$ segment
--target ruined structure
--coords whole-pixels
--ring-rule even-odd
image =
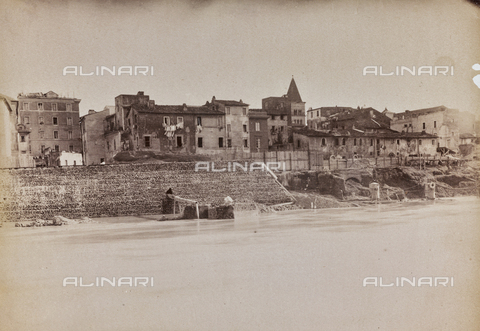
[[[83,148],[83,159],[85,165],[92,165],[104,163],[106,156],[106,144],[104,122],[108,116],[115,114],[114,106],[105,106],[104,110],[97,112],[94,110],[89,110],[88,114],[81,117],[80,120],[80,125]]]
[[[349,129],[372,130],[386,128],[390,128],[391,118],[371,107],[366,108],[334,107],[321,107],[314,109],[309,109],[307,113],[307,119],[308,127],[315,130]]]

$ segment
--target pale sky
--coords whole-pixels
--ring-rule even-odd
[[[480,8],[462,0],[400,1],[358,1],[354,0],[314,1],[267,0],[225,1],[126,1],[28,1],[4,0],[0,6],[0,40],[1,44],[0,73],[0,93],[13,97],[21,93],[54,91],[62,95],[82,99],[80,106],[82,116],[90,109],[101,110],[106,105],[113,105],[115,96],[143,91],[159,104],[178,104],[201,105],[212,98],[242,100],[254,108],[261,108],[261,98],[285,95],[293,75],[307,108],[327,106],[371,106],[381,111],[386,107],[393,112],[443,105],[480,114],[480,90],[472,80],[479,72],[472,69],[473,64],[480,63]],[[101,65],[109,67],[144,65],[154,66],[154,76],[63,76],[62,71],[65,66],[81,66],[88,72]],[[381,66],[387,73],[402,65],[409,67],[444,65],[454,66],[454,74],[445,76],[385,76],[363,75],[364,66]]]

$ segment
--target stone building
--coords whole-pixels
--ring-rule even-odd
[[[265,110],[269,117],[268,121],[269,135],[269,145],[271,149],[284,149],[288,148],[288,143],[292,143],[292,128],[301,128],[306,125],[305,116],[305,102],[303,102],[294,79],[292,78],[287,92],[288,93],[280,97],[269,97],[262,99],[262,109]]]
[[[361,132],[356,130],[344,130],[322,131],[307,128],[294,131],[294,142],[296,150],[307,150],[319,152],[323,154],[326,159],[331,156],[349,158],[356,156],[362,158],[417,155],[428,156],[433,156],[437,154],[436,148],[438,137],[424,132],[420,133],[405,132],[401,133],[388,129],[377,130],[376,132],[370,131]]]
[[[249,120],[249,131],[248,131],[250,139],[250,152],[264,152],[268,151],[269,143],[268,119],[269,117],[265,110],[260,109],[250,109],[248,114]]]
[[[123,143],[126,145],[125,149],[136,151],[169,152],[189,154],[213,154],[224,150],[224,141],[225,133],[224,114],[218,110],[205,106],[169,105],[156,105],[150,103],[146,104],[134,104],[129,107],[126,113],[126,128],[123,134],[127,140]]]
[[[105,106],[104,110],[97,112],[94,110],[89,110],[88,114],[81,117],[80,120],[80,125],[82,140],[83,160],[85,165],[93,165],[105,162],[106,156],[106,143],[104,122],[108,116],[115,114],[115,106]]]
[[[438,140],[437,147],[449,149],[455,151],[459,151],[459,147],[462,143],[461,138],[461,134],[470,134],[475,135],[475,118],[474,114],[467,112],[461,112],[456,109],[451,109],[443,106],[435,107],[402,112],[395,114],[391,124],[391,128],[397,131],[408,132],[423,132],[438,135]]]
[[[224,114],[224,122],[226,127],[225,134],[225,142],[226,150],[240,151],[245,152],[250,152],[249,142],[248,127],[249,120],[248,116],[249,110],[249,105],[240,100],[241,101],[229,100],[218,100],[213,95],[211,103],[207,102],[206,106]]]
[[[46,93],[39,93],[19,94],[18,98],[19,108],[19,116],[20,122],[24,127],[20,135],[19,143],[28,142],[28,150],[33,157],[40,163],[45,154],[45,150],[48,149],[58,152],[64,151],[82,153],[82,146],[79,122],[79,105],[81,99],[61,97],[54,92],[50,91]]]

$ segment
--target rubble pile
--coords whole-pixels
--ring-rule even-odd
[[[65,217],[59,216],[54,216],[53,219],[49,220],[37,219],[33,221],[24,221],[15,223],[15,227],[30,227],[53,226],[59,226],[72,224],[93,223],[97,222],[87,217],[83,217],[80,219],[69,219]]]

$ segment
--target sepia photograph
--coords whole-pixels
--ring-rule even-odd
[[[2,0],[0,10],[0,331],[124,330],[246,330],[480,330],[480,1],[474,0],[62,0]]]

